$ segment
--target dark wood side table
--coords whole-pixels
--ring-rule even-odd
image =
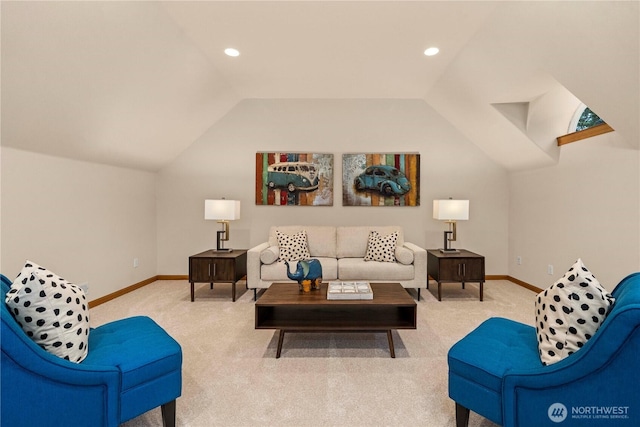
[[[484,256],[460,248],[459,253],[444,253],[439,250],[427,250],[427,264],[428,276],[432,277],[438,284],[438,300],[441,301],[441,283],[448,282],[461,283],[464,290],[465,282],[479,282],[479,299],[483,302],[483,286],[485,279],[485,261]]]
[[[191,285],[191,301],[194,302],[194,287],[196,282],[203,283],[210,283],[212,289],[214,282],[227,282],[231,283],[232,293],[232,301],[236,301],[236,282],[246,276],[247,268],[247,250],[241,249],[235,249],[229,252],[217,252],[214,250],[208,250],[198,254],[189,257],[189,281]]]

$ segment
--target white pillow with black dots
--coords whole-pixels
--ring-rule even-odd
[[[386,236],[382,236],[376,231],[371,231],[369,236],[367,250],[363,261],[395,262],[396,262],[395,256],[398,237],[398,233],[394,232]]]
[[[289,235],[276,230],[276,235],[279,246],[279,260],[288,261],[306,260],[311,258],[308,248],[306,229],[292,235]]]
[[[536,316],[536,329],[538,340],[538,348],[541,361],[545,365],[556,363],[577,351],[594,335],[606,317],[615,300],[584,265],[580,258],[558,281],[537,295],[535,304]]]
[[[13,316],[26,334],[45,350],[61,358],[78,363],[85,359],[88,351],[89,323],[89,309],[84,292],[77,286],[31,261],[27,261],[25,265],[16,278],[5,298],[5,302]]]

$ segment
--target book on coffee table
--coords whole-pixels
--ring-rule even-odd
[[[328,282],[327,295],[327,300],[369,300],[373,299],[373,292],[369,283],[367,282],[353,282],[331,281]]]

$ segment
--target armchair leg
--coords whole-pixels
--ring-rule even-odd
[[[469,416],[470,410],[468,409],[456,402],[456,427],[466,427],[468,426]]]
[[[176,415],[176,399],[166,403],[161,406],[163,425],[165,427],[175,427]]]

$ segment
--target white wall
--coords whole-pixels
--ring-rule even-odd
[[[317,224],[340,225],[369,224],[399,224],[404,226],[407,240],[428,248],[442,247],[444,224],[432,219],[432,199],[437,198],[464,198],[470,200],[470,221],[459,222],[457,246],[485,254],[487,274],[507,274],[508,187],[506,171],[495,164],[422,100],[245,100],[239,104],[171,164],[158,173],[158,274],[188,274],[188,255],[214,247],[217,223],[203,220],[203,205],[206,198],[240,199],[242,203],[241,219],[231,223],[231,237],[226,247],[249,248],[266,240],[269,227],[276,224]],[[255,173],[255,153],[264,151],[296,151],[334,153],[334,206],[300,207],[256,206],[254,201]],[[342,207],[342,154],[359,152],[418,152],[421,156],[421,202],[419,207]]]
[[[155,275],[157,271],[155,201],[155,174],[55,157],[3,147],[1,148],[2,184],[0,267],[3,274],[13,280],[27,259],[46,267],[75,283],[89,282],[88,299],[94,300]],[[133,258],[139,258],[139,268],[133,268]]]
[[[557,166],[506,174],[422,101],[372,100],[247,100],[239,104],[163,171],[155,174],[47,156],[4,147],[0,151],[2,177],[0,270],[12,279],[28,257],[77,282],[90,282],[89,299],[93,300],[158,274],[187,274],[187,256],[214,246],[217,223],[203,220],[204,198],[236,197],[242,201],[242,219],[231,224],[230,247],[248,248],[264,240],[271,224],[402,224],[408,239],[426,248],[440,247],[444,225],[430,218],[433,198],[470,198],[471,220],[459,223],[459,246],[487,256],[487,274],[507,274],[542,288],[555,281],[579,256],[609,289],[628,273],[640,270],[640,156],[614,132],[564,146]],[[334,153],[334,205],[329,207],[286,207],[254,205],[255,155],[257,151],[298,151]],[[421,156],[421,207],[343,207],[340,191],[343,152],[419,152]],[[141,260],[138,269],[131,266],[134,256]],[[554,275],[547,275],[547,264],[555,266]],[[522,256],[523,265],[515,265],[516,256]]]
[[[640,157],[638,151],[630,149],[616,131],[563,146],[558,164],[552,167],[512,173],[510,177],[509,198],[509,275],[541,288],[546,288],[561,276],[577,258],[582,258],[586,265],[608,290],[612,290],[619,281],[628,274],[640,270]],[[554,274],[548,275],[547,270],[550,263],[554,268]],[[516,265],[516,256],[522,256],[522,265]]]

